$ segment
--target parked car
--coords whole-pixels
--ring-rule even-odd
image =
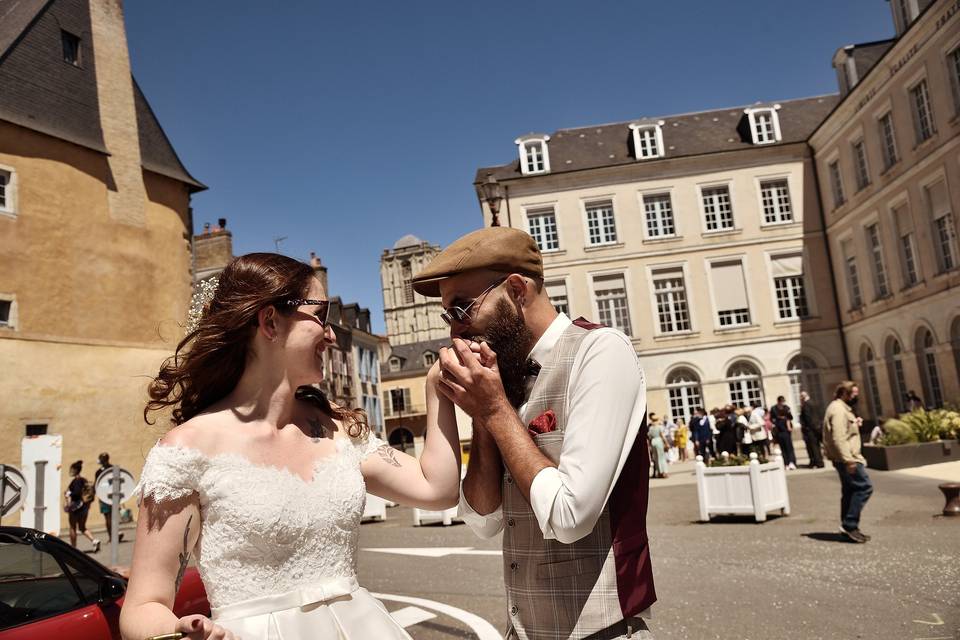
[[[5,640],[36,640],[45,639],[80,640],[120,640],[119,616],[128,580],[123,575],[106,567],[58,538],[33,529],[0,526],[0,636]],[[178,616],[197,614],[209,615],[210,608],[204,588],[196,569],[192,567],[187,569],[175,600],[174,611]]]

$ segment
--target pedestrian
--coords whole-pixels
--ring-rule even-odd
[[[782,396],[778,396],[777,403],[771,410],[771,418],[774,428],[774,435],[780,447],[786,468],[792,470],[796,470],[796,458],[792,440],[793,422],[793,417],[791,412],[789,406],[785,404],[785,398]]]
[[[749,432],[752,442],[750,446],[750,450],[756,452],[759,458],[763,458],[767,455],[768,439],[766,431],[764,427],[764,411],[759,401],[756,400],[751,403],[752,407],[748,417],[748,426]]]
[[[682,462],[687,460],[688,454],[687,448],[688,446],[690,433],[684,419],[682,417],[677,419],[677,427],[675,439],[675,443],[678,451],[679,460]]]
[[[763,410],[764,431],[767,437],[765,445],[766,451],[768,456],[772,455],[772,448],[774,439],[773,430],[773,425],[770,408],[764,407]]]
[[[649,632],[643,618],[656,598],[646,528],[649,480],[648,433],[650,424],[643,371],[630,338],[616,329],[557,312],[543,281],[543,258],[533,237],[518,229],[494,226],[475,231],[454,241],[413,278],[412,286],[419,295],[440,297],[455,349],[440,349],[445,395],[472,418],[473,440],[459,505],[461,517],[480,537],[489,538],[501,533],[508,625],[506,638],[648,638]],[[480,349],[480,364],[470,355],[475,346]]]
[[[870,540],[870,536],[863,533],[859,526],[862,511],[873,492],[872,483],[866,471],[866,461],[861,452],[860,424],[863,420],[855,415],[854,410],[859,398],[859,387],[854,381],[843,381],[837,386],[834,399],[827,408],[823,424],[823,442],[826,455],[833,463],[839,475],[841,483],[841,533],[848,539],[857,543],[864,543]]]
[[[112,503],[98,500],[100,513],[104,516],[108,540],[112,540]],[[110,457],[108,452],[103,452],[99,454],[98,459],[100,466],[95,473],[94,485],[96,486],[102,474],[112,466],[110,462]],[[124,532],[118,532],[118,542],[122,542],[124,538]]]
[[[356,562],[365,491],[425,509],[447,509],[456,505],[459,493],[460,455],[454,406],[437,392],[441,370],[436,362],[425,379],[426,440],[419,460],[398,451],[374,435],[363,411],[333,405],[319,388],[335,335],[327,316],[330,304],[325,285],[309,265],[279,254],[255,253],[233,258],[218,277],[199,319],[149,384],[144,419],[153,411],[171,409],[173,428],[150,450],[136,490],[140,508],[130,576],[120,617],[120,635],[125,638],[169,637],[233,639],[284,638],[288,640],[351,638],[410,640],[410,636],[374,597],[357,583]],[[213,619],[197,614],[179,617],[173,612],[174,598],[187,565],[196,556]]]
[[[809,396],[806,391],[801,391],[800,396],[801,406],[800,415],[801,431],[809,459],[808,468],[824,468],[824,463],[821,450],[823,437],[822,432],[822,426],[817,419],[817,410],[810,400]]]
[[[924,409],[925,405],[923,399],[913,390],[909,390],[906,396],[906,400],[909,411],[914,411]]]
[[[746,412],[743,408],[737,408],[735,411],[738,443],[740,447],[740,454],[748,456],[752,449],[753,441],[750,431],[750,428]]]
[[[65,502],[64,509],[68,516],[70,544],[76,548],[78,531],[92,543],[94,554],[100,551],[101,541],[95,538],[87,528],[87,520],[89,512],[89,508],[95,497],[93,488],[86,478],[82,476],[82,460],[77,460],[69,468],[69,474],[72,478],[65,493]]]
[[[671,416],[666,415],[663,428],[665,437],[665,452],[668,465],[677,461],[679,455],[676,449],[676,433],[678,426]]]
[[[711,458],[716,456],[713,440],[713,434],[710,421],[703,407],[696,407],[695,414],[691,422],[691,434],[694,441],[695,451],[696,455],[702,456],[704,462],[708,464]]]
[[[666,439],[663,426],[659,417],[651,413],[650,416],[650,426],[648,429],[648,439],[650,447],[650,453],[652,465],[652,478],[667,478],[666,468],[665,443]]]
[[[716,439],[716,449],[719,455],[725,452],[731,455],[735,455],[738,451],[737,430],[735,409],[732,404],[728,404],[717,414],[716,425],[718,432]]]

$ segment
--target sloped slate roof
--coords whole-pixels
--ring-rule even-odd
[[[678,115],[644,118],[655,121],[663,120],[662,131],[666,159],[771,146],[775,145],[754,145],[745,126],[744,108],[773,105],[767,102],[763,105],[750,105]],[[626,164],[658,162],[659,159],[638,161],[634,155],[630,125],[635,120],[594,126],[559,130],[549,136],[548,149],[552,174]],[[778,144],[789,144],[804,141],[838,102],[838,94],[820,96],[777,102],[782,139]],[[522,178],[518,158],[508,164],[478,169],[475,181],[478,185],[490,174],[499,181]]]
[[[448,338],[434,340],[393,346],[387,359],[381,363],[381,376],[389,376],[398,377],[414,372],[427,370],[422,361],[422,355],[428,351],[438,354],[441,347],[450,346],[452,341]],[[400,356],[402,363],[400,371],[390,371],[389,364],[389,359],[395,356]]]

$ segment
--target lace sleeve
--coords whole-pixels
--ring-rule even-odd
[[[158,444],[149,452],[138,484],[133,493],[141,500],[147,496],[157,502],[181,498],[199,490],[200,479],[207,467],[207,459],[202,453],[194,449],[178,446],[167,446]]]
[[[360,456],[361,462],[365,460],[378,449],[383,446],[389,446],[386,442],[371,433],[364,439],[354,441]]]

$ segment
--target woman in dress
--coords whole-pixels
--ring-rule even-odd
[[[357,581],[356,560],[360,521],[367,491],[391,500],[433,510],[457,505],[460,479],[460,450],[453,405],[436,392],[440,364],[429,370],[426,383],[427,437],[420,459],[401,454],[370,433],[362,412],[332,405],[312,386],[323,378],[323,354],[335,337],[326,321],[327,293],[310,266],[277,254],[251,254],[234,259],[223,271],[206,311],[150,385],[145,419],[150,411],[172,407],[175,426],[149,452],[138,489],[141,505],[130,580],[119,624],[125,640],[179,632],[192,640],[215,638],[253,640],[354,639],[358,638],[409,639],[406,633]],[[195,553],[213,616],[175,616],[171,609],[183,572]]]
[[[689,439],[689,430],[683,418],[682,417],[677,420],[678,429],[677,427],[675,438],[675,443],[678,450],[679,460],[682,462],[687,460],[688,454],[687,450]]]
[[[93,536],[87,527],[90,503],[84,500],[84,490],[88,483],[87,479],[82,476],[82,460],[77,460],[69,467],[69,473],[72,478],[65,494],[65,510],[68,515],[70,544],[76,548],[78,531],[92,543],[94,554],[100,551],[101,541]]]
[[[651,425],[648,430],[648,439],[650,446],[651,457],[653,464],[653,478],[668,478],[666,470],[667,466],[665,452],[665,434],[660,418],[651,413],[650,417]]]

